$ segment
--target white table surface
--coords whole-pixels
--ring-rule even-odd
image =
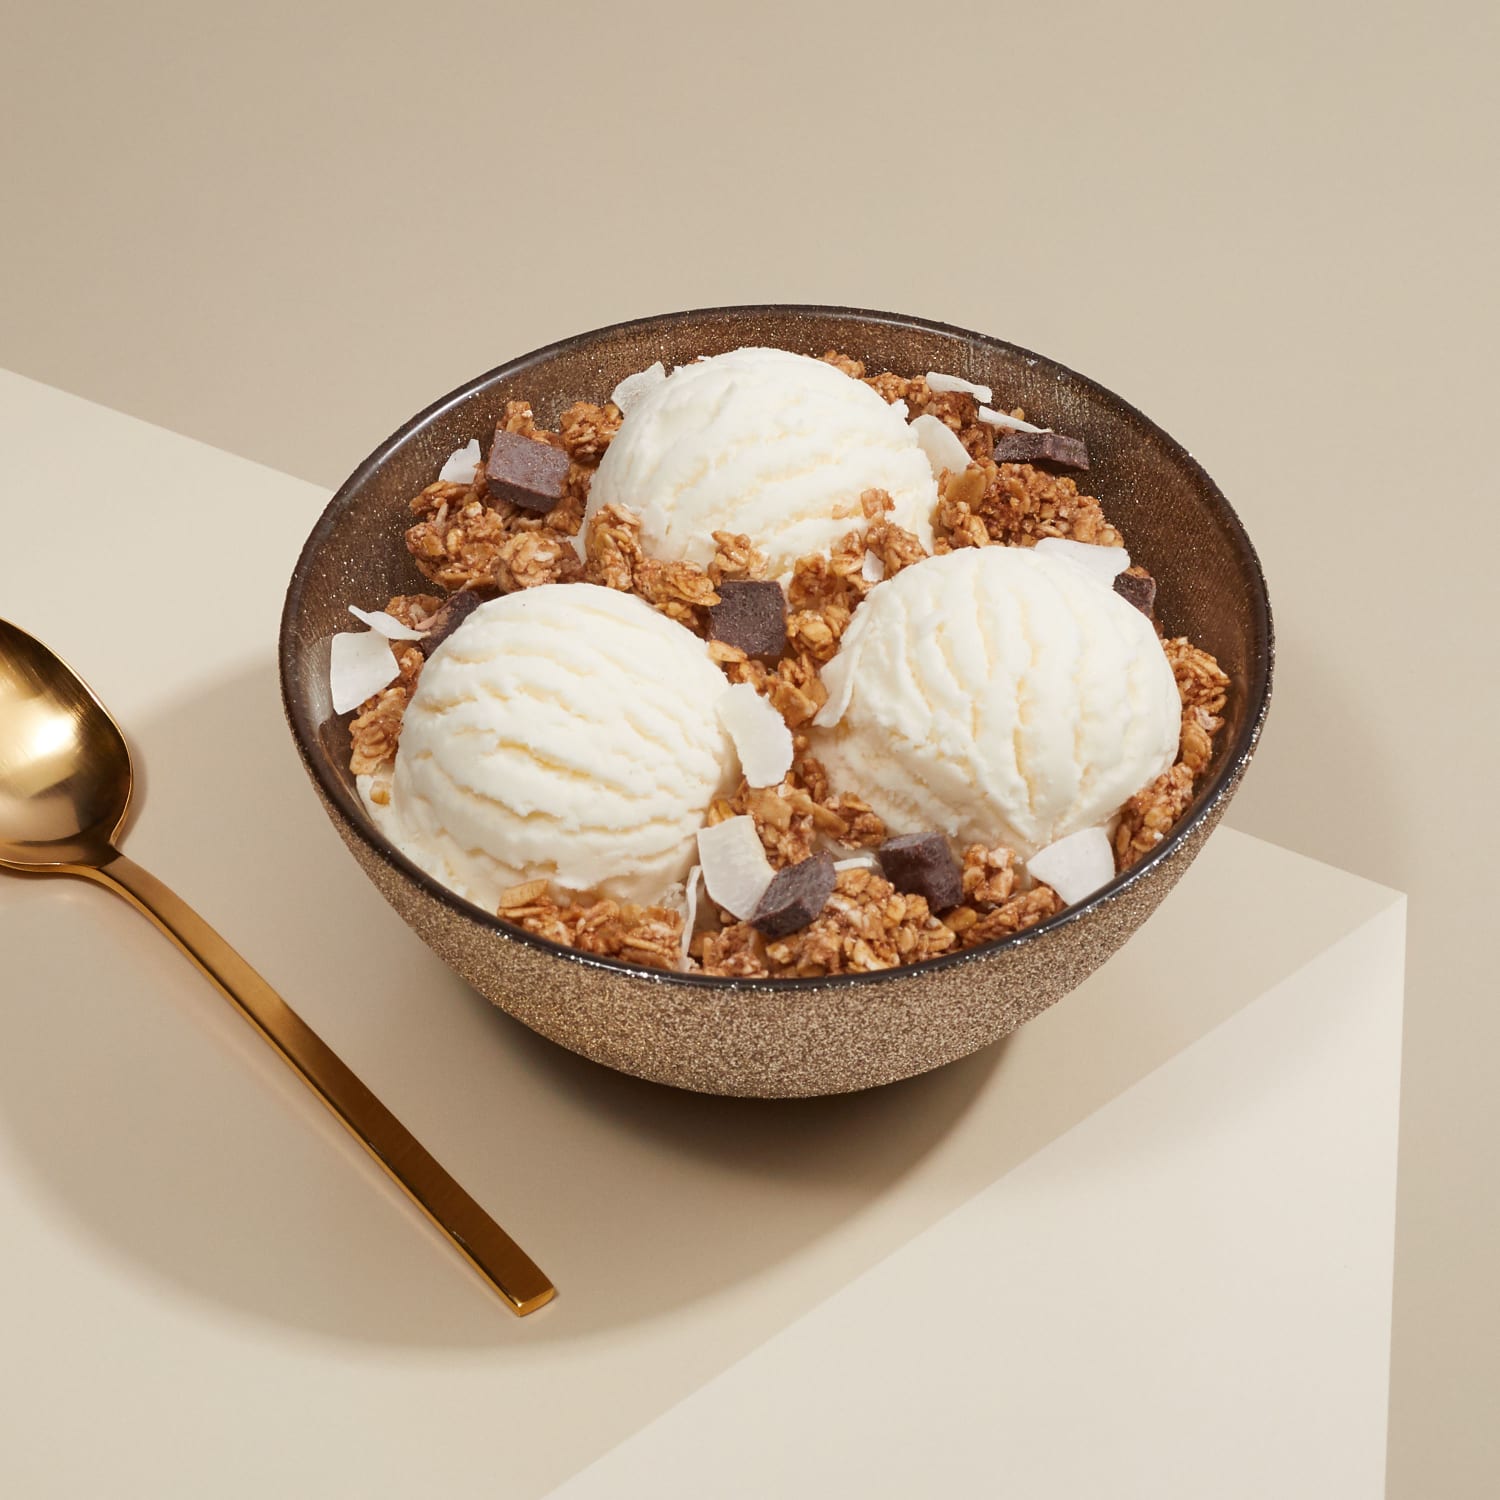
[[[1404,918],[1398,894],[1224,828],[1143,933],[1073,996],[1004,1045],[925,1078],[858,1097],[784,1104],[695,1098],[616,1076],[541,1042],[472,995],[390,914],[321,817],[281,721],[272,656],[282,585],[325,495],[304,483],[12,375],[0,375],[0,433],[15,486],[46,504],[34,543],[0,555],[0,610],[72,659],[122,720],[147,770],[129,851],[203,910],[556,1277],[560,1299],[525,1322],[507,1316],[220,998],[126,907],[81,884],[0,880],[0,1322],[1,1492],[35,1496],[545,1495],[890,1494],[1377,1496],[1383,1476]]]

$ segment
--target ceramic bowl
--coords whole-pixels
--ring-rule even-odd
[[[280,679],[291,731],[323,805],[356,860],[392,906],[432,950],[491,1001],[551,1040],[610,1067],[682,1088],[731,1095],[807,1096],[866,1088],[938,1067],[996,1041],[1069,993],[1123,944],[1165,897],[1218,823],[1255,749],[1270,701],[1273,637],[1265,579],[1242,525],[1218,488],[1181,445],[1113,393],[1051,360],[986,335],[906,316],[818,306],[762,306],[704,310],[653,317],[588,332],[517,358],[471,381],[405,423],[354,470],[323,512],[300,555],[287,593],[280,637]],[[1148,857],[1083,903],[1027,931],[987,946],[880,973],[817,979],[743,981],[665,973],[578,953],[517,930],[441,887],[384,839],[363,810],[348,769],[348,717],[332,713],[328,683],[329,639],[351,625],[345,606],[426,589],[403,545],[409,498],[431,481],[452,450],[492,431],[506,400],[525,397],[546,425],[577,398],[604,401],[620,378],[661,359],[668,367],[745,345],[775,346],[814,355],[834,347],[878,370],[952,372],[993,387],[1005,405],[1022,404],[1033,420],[1088,440],[1088,486],[1158,583],[1157,614],[1168,634],[1186,634],[1216,656],[1233,681],[1225,728],[1189,813]]]

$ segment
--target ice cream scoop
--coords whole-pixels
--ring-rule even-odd
[[[524,590],[481,605],[427,662],[405,715],[384,827],[406,854],[443,884],[492,911],[508,886],[545,877],[558,893],[587,893],[643,902],[658,900],[693,865],[697,832],[714,797],[730,789],[737,775],[735,753],[716,706],[729,684],[709,659],[704,642],[634,596],[582,583]]]
[[[1179,742],[1181,705],[1171,668],[1149,621],[1092,572],[1071,560],[1028,549],[997,546],[963,550],[921,561],[876,587],[856,613],[838,654],[823,673],[831,698],[814,722],[814,753],[824,761],[835,786],[858,790],[895,834],[938,829],[962,842],[1009,846],[1025,857],[1075,831],[1104,823],[1126,800],[1173,764]]]
[[[895,502],[889,518],[932,545],[931,519],[937,496],[932,469],[900,406],[889,405],[875,391],[823,361],[775,349],[748,347],[681,367],[635,397],[592,482],[589,509],[621,502],[641,515],[643,548],[654,557],[705,564],[715,555],[714,530],[746,534],[766,556],[771,577],[786,577],[801,555],[826,551],[846,533],[866,524],[858,503],[865,489],[883,488]]]

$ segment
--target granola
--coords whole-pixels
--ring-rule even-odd
[[[714,801],[704,821],[710,826],[735,816],[751,816],[773,870],[810,858],[824,839],[849,847],[874,847],[886,837],[885,825],[863,800],[850,793],[832,794],[822,763],[807,755],[804,748],[781,783],[771,787],[750,788],[744,780],[732,796]]]
[[[423,653],[414,644],[392,641],[391,646],[399,668],[398,681],[362,703],[350,725],[351,748],[350,768],[354,775],[371,775],[389,768],[394,763],[405,709],[415,688],[425,661]],[[404,623],[414,628],[414,613],[406,599],[392,599],[388,612],[400,620],[396,605],[406,606]]]
[[[1163,648],[1172,667],[1183,705],[1179,758],[1168,771],[1136,795],[1122,809],[1114,840],[1117,869],[1123,871],[1157,846],[1192,803],[1196,782],[1209,767],[1215,734],[1224,726],[1221,712],[1226,705],[1230,680],[1213,657],[1183,637],[1163,640]]]
[[[892,832],[855,787],[833,787],[827,768],[811,751],[806,729],[830,696],[822,678],[870,591],[930,556],[920,537],[894,520],[891,493],[870,487],[835,510],[850,526],[827,550],[799,557],[784,578],[787,644],[776,659],[774,645],[755,660],[733,644],[706,638],[721,585],[766,579],[765,539],[732,528],[712,531],[713,552],[707,564],[651,556],[642,541],[642,516],[617,500],[587,513],[594,475],[625,419],[614,402],[574,401],[546,428],[527,401],[512,400],[499,421],[503,431],[560,449],[569,459],[565,484],[554,461],[554,483],[565,492],[551,510],[530,510],[488,493],[483,465],[469,483],[435,482],[413,497],[405,544],[421,576],[441,592],[397,595],[384,608],[401,626],[439,636],[449,594],[490,598],[544,585],[583,581],[637,597],[706,640],[708,653],[730,683],[747,683],[778,712],[794,736],[794,762],[778,785],[751,788],[746,781],[708,807],[706,825],[748,816],[771,869],[781,870],[832,850],[843,861],[823,911],[800,930],[773,940],[703,897],[696,931],[685,934],[682,908],[571,896],[537,878],[505,890],[497,914],[526,932],[584,952],[662,969],[686,967],[730,979],[807,978],[881,970],[979,946],[1043,922],[1066,907],[1056,889],[1031,879],[1014,849],[973,844],[961,852],[962,900],[936,912],[922,894],[897,890],[874,862],[859,862],[855,851],[877,849]],[[1046,537],[1120,547],[1124,541],[1096,498],[1042,465],[994,462],[995,432],[968,391],[934,390],[925,377],[870,370],[864,361],[831,349],[822,359],[915,416],[932,415],[956,435],[970,461],[938,475],[931,556],[984,547],[1031,547]],[[1121,872],[1156,848],[1185,813],[1212,762],[1232,683],[1211,655],[1181,636],[1161,639],[1182,702],[1177,763],[1120,808],[1109,841]],[[350,725],[350,769],[372,780],[371,800],[386,799],[405,714],[422,674],[427,643],[391,641],[397,676],[360,705]]]
[[[1106,546],[1124,545],[1119,531],[1105,518],[1098,499],[1080,492],[1072,478],[1052,475],[1030,464],[994,463],[987,459],[972,463],[961,475],[946,471],[939,481],[939,501],[934,521],[939,553],[967,546],[1003,545],[1030,546],[1047,536]]]
[[[869,972],[932,958],[955,947],[958,940],[951,928],[931,914],[922,896],[900,894],[889,882],[867,867],[841,870],[823,913],[802,931],[766,945],[766,960],[772,976],[811,977],[842,973]]]
[[[520,883],[501,893],[497,915],[530,933],[599,956],[613,958],[636,965],[666,969],[674,968],[679,960],[683,914],[671,908],[603,900],[587,904],[559,904],[550,892],[548,880],[540,879]]]

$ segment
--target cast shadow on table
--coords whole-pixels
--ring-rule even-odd
[[[121,1261],[178,1291],[246,1315],[344,1340],[413,1347],[515,1345],[583,1336],[667,1314],[782,1263],[874,1202],[944,1138],[999,1061],[999,1048],[915,1080],[862,1094],[804,1101],[735,1100],[687,1094],[613,1073],[538,1038],[472,993],[398,921],[348,855],[314,799],[284,725],[269,661],[126,730],[151,766],[152,796],[130,847],[226,933],[557,1281],[558,1302],[527,1320],[513,1320],[224,1001],[126,906],[84,885],[39,881],[25,894],[27,940],[37,943],[48,993],[9,996],[0,1010],[0,1131],[50,1199]],[[84,954],[68,941],[84,920],[99,934]]]

